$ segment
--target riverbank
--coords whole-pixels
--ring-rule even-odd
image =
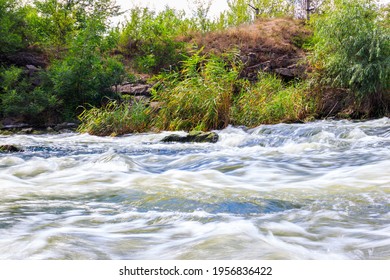
[[[132,8],[128,21],[119,29],[109,29],[106,23],[111,15],[105,11],[100,18],[88,13],[85,23],[78,23],[79,17],[68,23],[67,29],[52,35],[68,32],[67,38],[51,38],[56,48],[49,47],[35,32],[23,46],[0,49],[0,126],[19,128],[28,133],[33,128],[58,131],[57,124],[79,122],[78,131],[98,135],[120,135],[140,132],[169,130],[206,131],[223,129],[229,125],[255,127],[261,124],[294,123],[328,118],[369,119],[388,116],[390,111],[390,73],[389,66],[390,48],[386,43],[389,35],[386,9],[364,4],[364,0],[355,0],[325,7],[322,13],[313,16],[310,21],[291,18],[294,13],[265,18],[264,14],[254,19],[238,6],[215,20],[200,25],[197,18],[187,19],[179,12],[168,8],[157,14],[147,9]],[[29,6],[30,12],[36,16],[35,21],[21,16],[25,11],[16,6],[2,16],[8,20],[19,20],[18,26],[27,26],[33,31],[41,30],[35,25],[44,23],[44,9],[46,2],[39,6]],[[58,12],[68,16],[71,9],[81,12],[79,5],[62,6],[59,2]],[[12,35],[22,38],[24,33],[13,34],[9,29],[11,41]],[[107,11],[114,7],[107,1]],[[360,17],[363,12],[371,16]]]

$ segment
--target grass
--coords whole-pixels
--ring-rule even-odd
[[[239,72],[239,67],[234,66],[231,57],[225,60],[221,57],[213,56],[208,57],[202,56],[198,52],[182,62],[182,69],[180,73],[176,72],[160,77],[160,89],[154,92],[154,98],[164,104],[155,121],[156,127],[166,130],[205,130],[220,129],[225,127],[229,124],[230,118],[230,107],[235,84],[237,80]]]
[[[314,114],[315,110],[315,102],[308,94],[308,87],[306,82],[297,83],[283,84],[282,80],[274,75],[263,73],[259,73],[258,82],[254,84],[244,83],[241,93],[236,99],[232,109],[232,123],[236,125],[243,125],[249,127],[254,127],[265,123],[269,124],[283,122],[301,122],[311,118]]]
[[[99,108],[94,107],[90,109],[86,109],[79,115],[79,119],[83,123],[79,126],[78,131],[83,133],[87,133],[99,136],[114,136],[137,132],[143,132],[149,130],[150,120],[150,110],[146,105],[140,102],[131,104],[127,102],[119,103],[116,101],[110,101],[106,106]]]
[[[294,82],[287,84],[275,75],[260,72],[256,84],[243,79],[239,79],[240,65],[234,63],[234,54],[224,58],[217,56],[202,56],[199,51],[182,62],[182,71],[169,73],[158,76],[158,83],[153,90],[153,98],[162,105],[160,111],[152,113],[150,108],[143,103],[133,103],[112,101],[102,108],[85,109],[79,116],[82,123],[78,131],[101,136],[114,136],[129,133],[149,131],[152,127],[163,130],[207,131],[217,129],[222,129],[231,124],[252,127],[267,123],[267,124],[283,122],[302,122],[313,117],[315,112],[315,100],[308,95],[308,82]]]
[[[289,18],[277,18],[275,19],[259,19],[255,22],[251,24],[243,24],[235,27],[231,27],[225,30],[220,30],[207,33],[206,35],[200,34],[191,38],[192,42],[199,46],[204,47],[204,53],[212,52],[218,54],[220,54],[227,50],[238,46],[243,53],[253,49],[272,50],[277,53],[292,52],[298,51],[298,49],[295,45],[296,38],[304,38],[309,37],[311,32],[305,27],[302,21]]]

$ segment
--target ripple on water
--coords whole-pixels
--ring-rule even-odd
[[[322,121],[305,124],[266,125],[251,129],[230,127],[218,132],[221,140],[215,144],[202,143],[198,144],[160,143],[161,139],[172,132],[129,135],[117,138],[92,136],[84,134],[5,136],[1,140],[26,148],[24,153],[0,155],[0,259],[325,259],[389,259],[390,251],[390,174],[390,120],[385,118],[368,122]]]

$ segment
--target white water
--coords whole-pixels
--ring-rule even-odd
[[[325,121],[306,124],[263,126],[250,130],[230,127],[218,132],[220,139],[217,144],[194,144],[160,143],[161,139],[170,133],[129,135],[117,138],[72,134],[34,136],[30,135],[0,136],[0,143],[21,146],[26,152],[0,155],[0,259],[390,259],[390,119],[386,118],[367,122]]]

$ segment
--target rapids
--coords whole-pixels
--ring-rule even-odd
[[[362,122],[340,121],[321,121],[304,124],[263,125],[253,129],[230,127],[217,132],[221,138],[216,144],[200,143],[161,143],[160,140],[172,132],[136,134],[113,138],[73,133],[65,134],[0,136],[0,143],[21,146],[25,152],[0,154],[0,259],[252,259],[390,259],[390,118]]]

